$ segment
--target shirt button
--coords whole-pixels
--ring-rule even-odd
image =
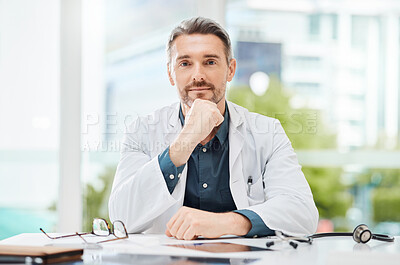
[[[178,175],[178,178],[180,178],[182,174],[180,172]]]
[[[207,183],[203,183],[203,187],[205,190],[208,186],[208,184]]]
[[[204,148],[202,150],[204,153],[208,151],[206,150],[208,149]]]
[[[172,181],[175,177],[172,173],[169,177]]]

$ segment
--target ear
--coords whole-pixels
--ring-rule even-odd
[[[235,59],[231,59],[228,67],[228,72],[227,81],[230,82],[233,78],[235,74],[236,68],[236,61]]]
[[[170,68],[170,64],[168,63],[167,62],[167,67],[168,77],[171,85],[174,86],[175,84],[174,80],[173,80]]]

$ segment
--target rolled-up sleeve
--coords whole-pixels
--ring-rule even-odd
[[[234,212],[238,213],[248,218],[252,225],[252,227],[249,232],[244,236],[246,237],[259,237],[270,236],[275,234],[274,230],[271,230],[263,221],[260,216],[253,211],[247,209],[243,209],[241,210],[235,210]]]
[[[176,167],[173,163],[170,158],[169,151],[169,147],[167,147],[158,157],[159,164],[166,183],[169,191],[172,194],[177,184],[185,165],[185,164],[179,167]]]

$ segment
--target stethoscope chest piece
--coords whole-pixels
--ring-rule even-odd
[[[353,239],[358,243],[364,243],[364,244],[371,240],[372,236],[372,232],[369,230],[368,226],[364,224],[360,224],[354,229],[353,234]]]

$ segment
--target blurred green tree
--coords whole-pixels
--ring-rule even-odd
[[[400,209],[400,169],[392,169],[377,168],[373,169],[368,169],[365,173],[360,175],[357,182],[363,185],[375,187],[372,192],[371,197],[373,208],[373,220],[376,222],[400,222],[400,212],[394,209]]]
[[[241,86],[231,87],[227,96],[229,100],[254,112],[278,119],[281,123],[292,143],[293,148],[299,150],[322,149],[331,149],[336,147],[336,135],[332,133],[330,128],[323,123],[322,117],[321,113],[317,110],[303,108],[301,109],[295,109],[291,107],[290,103],[292,96],[284,90],[279,80],[276,76],[271,76],[269,86],[265,94],[261,96],[255,95],[249,86]],[[329,168],[303,167],[302,169],[308,181],[313,192],[315,202],[320,214],[320,218],[329,218],[344,217],[347,210],[352,204],[352,197],[347,191],[347,187],[341,182],[342,168]]]
[[[397,187],[387,188],[376,188],[373,192],[372,198],[373,210],[373,218],[375,222],[389,222],[387,221],[396,222],[400,222],[400,212],[397,210],[400,209],[400,188],[398,185]]]
[[[104,171],[99,177],[96,182],[92,183],[87,183],[85,187],[84,193],[83,216],[83,231],[91,231],[93,218],[105,218],[110,225],[112,224],[109,222],[108,211],[108,201],[111,190],[112,184],[116,169],[116,167],[108,166]]]
[[[301,150],[320,149],[328,149],[336,147],[336,136],[329,127],[324,124],[321,115],[320,111],[306,108],[298,109],[291,108],[290,102],[292,95],[285,91],[277,77],[271,76],[268,89],[264,95],[260,96],[254,94],[249,86],[244,86],[232,87],[228,93],[227,98],[231,101],[246,108],[250,111],[278,119],[281,123],[292,143],[293,148]]]

